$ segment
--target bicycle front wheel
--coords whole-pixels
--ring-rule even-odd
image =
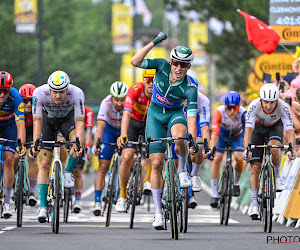
[[[268,164],[267,169],[265,172],[265,176],[264,181],[265,179],[264,186],[265,193],[264,196],[265,201],[264,212],[264,232],[266,232],[266,231],[270,233],[272,232],[272,214],[274,203],[274,194],[275,190],[274,189],[273,176],[272,172],[273,173],[271,164]]]
[[[116,184],[116,179],[117,167],[117,162],[114,162],[112,167],[111,172],[110,182],[109,184],[110,188],[108,194],[108,204],[106,220],[106,226],[107,228],[110,224],[111,214],[112,210],[112,206],[115,192]]]
[[[224,224],[227,225],[228,225],[229,218],[230,214],[230,207],[232,198],[232,194],[233,170],[231,166],[229,166],[225,169],[227,169],[227,187],[226,192],[224,198],[224,205],[225,209],[224,214]]]
[[[54,204],[52,212],[52,222],[53,220],[52,227],[52,231],[57,234],[58,234],[59,230],[59,212],[60,208],[61,190],[61,170],[60,166],[58,162],[55,162],[54,166],[54,170],[55,176],[53,188],[54,200]]]
[[[24,165],[21,161],[18,166],[18,176],[16,182],[16,188],[15,201],[17,213],[17,227],[22,227],[23,208],[23,204],[24,188]]]
[[[222,174],[221,183],[221,190],[219,191],[220,209],[220,224],[223,225],[225,217],[225,198],[228,187],[228,179],[226,170],[226,166],[223,168],[224,170]]]
[[[184,188],[182,194],[183,194],[182,197],[183,202],[182,203],[182,210],[183,228],[183,232],[185,233],[187,232],[188,220],[188,205],[190,196],[190,192],[189,194],[190,189],[188,188]]]
[[[172,230],[173,228],[173,233],[172,235],[175,240],[178,240],[178,234],[177,215],[177,204],[176,195],[176,191],[177,185],[176,187],[175,173],[176,169],[175,165],[173,161],[170,161],[169,164],[169,175],[170,181],[171,199],[171,213],[172,219],[169,223],[173,222],[173,227],[171,226]]]
[[[135,208],[137,204],[137,199],[139,188],[141,188],[141,174],[140,172],[142,167],[140,163],[135,163],[134,170],[134,176],[133,181],[134,181],[132,197],[128,197],[131,199],[131,208],[130,223],[130,227],[132,230],[134,221]]]
[[[71,196],[71,188],[65,188],[64,191],[65,192],[64,197],[64,222],[68,222],[69,209],[71,200],[70,198]]]

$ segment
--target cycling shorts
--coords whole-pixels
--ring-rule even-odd
[[[144,141],[145,134],[145,130],[146,122],[139,121],[133,118],[131,118],[129,122],[129,125],[127,133],[128,139],[130,141],[135,141],[137,142],[139,138],[139,136],[142,136]],[[125,144],[127,145],[124,145],[123,149],[130,148],[135,148],[135,146],[130,144]]]
[[[42,129],[42,140],[49,141],[53,141],[57,140],[57,135],[58,131],[60,131],[65,139],[68,141],[70,132],[75,129],[74,112],[74,110],[69,113],[67,117],[57,118],[49,118],[48,119],[47,114],[44,110],[43,112]],[[53,144],[46,144],[42,143],[40,148],[45,149],[51,151],[53,150]]]
[[[225,149],[228,142],[230,143],[230,147],[235,150],[244,150],[243,145],[244,134],[243,133],[234,138],[230,138],[224,134],[220,133],[218,139],[217,148],[220,148]],[[223,153],[224,153],[224,151],[216,150],[216,152]]]
[[[120,135],[120,130],[116,129],[112,127],[107,123],[106,124],[105,129],[104,129],[102,141],[105,142],[111,143],[115,143]],[[112,156],[114,152],[115,147],[113,146],[102,144],[101,146],[101,150],[98,156],[98,159],[101,160],[111,160]]]
[[[17,140],[17,128],[15,120],[15,117],[12,118],[6,121],[0,122],[0,137],[11,140]],[[16,148],[17,144],[15,143],[9,142],[4,143],[3,152],[8,151],[14,154],[16,153]]]
[[[264,126],[257,123],[256,122],[255,127],[252,134],[251,143],[254,145],[263,145],[271,140],[276,140],[280,142],[281,144],[283,141],[283,124],[281,119],[273,125],[271,126]],[[260,162],[261,163],[263,159],[264,149],[265,148],[254,148],[256,149],[251,149],[252,155],[250,162],[252,164],[256,162]]]
[[[75,166],[74,167],[74,168],[83,169],[85,164],[86,156],[84,153],[79,159]]]
[[[171,109],[163,108],[151,102],[148,112],[147,116],[146,127],[146,138],[151,135],[151,138],[165,138],[167,135],[166,126],[170,132],[172,126],[176,124],[182,124],[185,126],[187,126],[186,116],[185,115],[182,107],[175,109]],[[157,153],[165,153],[166,143],[164,142],[155,142],[150,144],[150,154]]]

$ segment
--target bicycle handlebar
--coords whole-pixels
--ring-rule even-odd
[[[251,150],[249,149],[262,148],[274,148],[287,149],[287,151],[290,151],[292,156],[294,156],[293,147],[292,148],[292,143],[289,143],[289,145],[253,145],[250,143],[249,143],[247,148],[247,152]]]

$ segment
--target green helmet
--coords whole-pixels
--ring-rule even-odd
[[[175,60],[188,63],[192,63],[194,56],[192,50],[190,48],[183,46],[178,46],[174,48],[173,48],[170,54],[170,58],[174,60]]]
[[[114,82],[111,86],[110,91],[110,92],[113,97],[120,98],[124,98],[126,95],[128,90],[128,86],[125,82],[119,81]]]

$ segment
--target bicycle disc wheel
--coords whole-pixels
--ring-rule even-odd
[[[141,165],[140,163],[136,163],[134,167],[134,179],[133,177],[134,183],[132,197],[130,197],[131,199],[131,208],[130,223],[130,227],[132,230],[134,221],[135,208],[137,204],[137,202],[138,190],[141,185],[140,182],[141,181],[140,177],[140,173]]]
[[[224,218],[224,224],[227,225],[228,225],[229,218],[230,214],[230,208],[232,197],[232,180],[233,170],[231,166],[230,166],[228,167],[227,168],[227,187],[224,199],[224,205],[225,209]]]
[[[17,184],[16,182],[17,187],[15,196],[15,201],[17,213],[17,227],[22,227],[23,208],[23,204],[24,188],[24,165],[21,161],[18,166],[18,173]]]
[[[173,162],[171,161],[170,160],[169,167],[169,176],[170,180],[171,198],[171,211],[173,222],[173,229],[174,239],[177,240],[178,240],[178,234],[177,215],[177,207],[176,192],[175,173],[176,168]]]
[[[108,193],[108,204],[106,220],[106,226],[107,228],[110,224],[110,221],[111,217],[112,207],[115,191],[116,180],[117,166],[117,162],[114,162],[112,168],[111,172],[111,176],[109,186],[110,184],[110,189]]]
[[[190,196],[189,189],[190,188],[185,188],[183,191],[183,195],[182,200],[183,200],[182,204],[182,208],[183,224],[183,232],[185,233],[187,232],[188,220],[188,205]]]
[[[69,188],[65,188],[64,191],[65,192],[64,197],[64,222],[68,222],[68,218],[69,210],[70,203],[71,189]]]
[[[54,189],[54,205],[52,213],[52,217],[53,223],[52,222],[53,232],[57,234],[58,234],[59,230],[59,212],[60,208],[61,190],[61,171],[60,166],[58,162],[55,162],[54,168],[55,174],[55,178],[53,187]]]

